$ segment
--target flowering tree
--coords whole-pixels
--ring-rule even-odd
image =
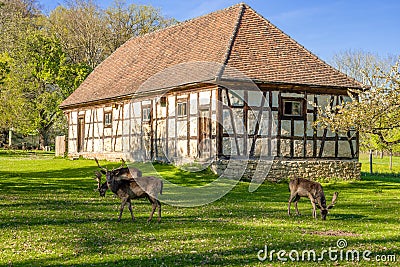
[[[316,124],[324,128],[328,127],[337,132],[346,132],[352,129],[357,131],[360,135],[364,148],[377,149],[384,149],[390,152],[400,149],[400,75],[399,71],[400,63],[400,58],[392,67],[385,68],[376,64],[371,65],[372,69],[360,69],[359,72],[352,70],[359,74],[367,88],[363,90],[349,90],[349,95],[353,101],[342,103],[336,106],[319,107],[319,119]]]

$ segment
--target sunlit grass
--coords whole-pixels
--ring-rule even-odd
[[[385,156],[382,158],[378,156],[373,155],[373,172],[375,173],[388,174],[392,173],[395,174],[400,174],[400,157],[397,157],[393,156],[392,169],[392,171],[389,170],[390,161],[390,157],[389,156]],[[362,171],[367,173],[368,172],[369,174],[369,155],[364,153],[361,153],[360,158],[360,162],[362,162]]]
[[[122,222],[116,223],[120,201],[109,193],[103,198],[99,197],[93,175],[98,166],[91,160],[77,160],[55,159],[38,155],[0,153],[0,266],[199,266],[203,265],[226,266],[279,266],[283,263],[276,260],[260,262],[256,253],[267,245],[270,250],[297,250],[314,249],[318,252],[335,246],[338,238],[346,238],[349,249],[371,250],[373,254],[396,255],[400,259],[400,221],[398,216],[400,200],[400,179],[393,175],[363,176],[361,181],[333,182],[323,184],[329,202],[334,191],[340,191],[338,202],[325,222],[311,218],[311,205],[305,198],[299,202],[300,216],[287,217],[287,205],[288,193],[287,184],[264,183],[255,193],[248,193],[249,183],[241,182],[227,195],[214,203],[194,208],[181,208],[163,205],[163,219],[161,223],[145,223],[151,208],[147,200],[135,200],[133,209],[137,220],[132,224],[128,210],[123,214]],[[191,173],[166,165],[156,164],[157,172],[172,182],[187,186],[204,185],[216,177],[208,171]],[[341,265],[398,266],[399,262],[393,263],[330,261],[326,258],[323,262],[295,263],[300,266]],[[148,166],[139,164],[145,175],[152,175],[156,172]],[[121,164],[101,161],[102,165],[112,168]]]

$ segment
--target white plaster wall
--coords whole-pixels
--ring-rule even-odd
[[[177,151],[178,157],[186,157],[188,156],[187,149],[187,141],[185,140],[178,140],[177,143]]]
[[[294,136],[296,136],[300,137],[304,136],[304,121],[302,120],[300,121],[294,121]]]
[[[340,157],[349,157],[353,156],[351,154],[350,145],[348,141],[339,141],[338,144],[339,144],[338,148],[338,152]]]
[[[273,91],[272,94],[272,106],[274,107],[278,107],[278,93],[277,91]]]
[[[186,120],[182,121],[178,120],[177,123],[177,129],[178,137],[186,137],[187,135],[187,122]]]
[[[199,104],[202,105],[206,105],[210,104],[211,96],[211,92],[209,91],[201,91],[203,92],[199,92]]]
[[[197,108],[198,110],[197,103],[197,95],[198,97],[197,93],[191,93],[190,95],[189,104],[189,108],[190,112],[189,113],[194,115],[196,114],[197,116]]]
[[[323,153],[323,155],[321,156],[326,157],[335,157],[335,142],[333,141],[325,141]]]
[[[216,111],[217,103],[216,94],[216,90],[211,90],[211,109],[212,111]]]
[[[248,105],[251,106],[260,107],[262,101],[263,95],[261,91],[249,91],[248,94]],[[266,103],[268,103],[268,93],[265,102]]]
[[[291,134],[291,121],[287,120],[282,120],[281,123],[281,135],[284,136],[290,136]]]

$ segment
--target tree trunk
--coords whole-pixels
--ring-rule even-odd
[[[39,132],[39,149],[41,150],[45,150],[45,147],[49,145],[49,135],[47,130],[45,129],[41,129]]]
[[[382,149],[380,152],[380,159],[383,159],[384,153],[384,151]]]
[[[390,171],[392,171],[393,163],[393,152],[391,151],[389,152],[390,156],[390,160],[389,167]]]
[[[369,152],[369,162],[370,170],[370,174],[373,174],[373,164],[372,166],[373,162],[373,152],[371,149]]]

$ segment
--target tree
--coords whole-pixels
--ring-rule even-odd
[[[0,48],[0,102],[1,100],[0,112],[2,115],[0,118],[0,131],[3,133],[8,133],[11,128],[19,122],[26,121],[26,117],[27,113],[25,108],[25,100],[22,94],[15,89],[10,82],[9,76],[12,75],[12,68],[16,63],[11,56],[20,42],[26,32],[32,27],[31,23],[31,19],[36,17],[39,13],[36,2],[35,0],[0,0],[0,38],[2,41]]]
[[[132,37],[143,35],[156,30],[175,24],[177,21],[174,19],[168,19],[163,17],[160,10],[151,6],[130,4],[132,5],[127,5],[125,0],[116,0],[113,5],[106,9],[104,18],[108,29],[106,40],[106,43],[110,52],[114,51]]]
[[[124,2],[116,2],[117,9],[109,9],[108,13],[101,9],[91,0],[69,0],[67,7],[58,7],[47,18],[39,12],[36,6],[36,0],[0,0],[0,38],[2,42],[0,49],[0,100],[2,104],[0,108],[0,129],[14,129],[22,133],[35,133],[39,135],[41,148],[49,144],[49,136],[55,130],[55,126],[66,125],[64,116],[58,106],[65,99],[76,89],[91,71],[95,67],[110,54],[121,44],[133,36],[139,35],[168,25],[169,20],[163,19],[158,10],[148,6],[126,6]]]
[[[16,128],[19,132],[28,133],[35,132],[39,134],[40,146],[43,147],[49,145],[49,135],[52,127],[57,120],[62,120],[63,116],[61,111],[58,106],[83,80],[87,75],[91,69],[81,64],[74,64],[70,63],[59,42],[56,38],[44,30],[44,28],[39,27],[26,33],[26,37],[20,40],[19,44],[10,56],[9,65],[10,70],[8,73],[3,86],[3,97],[9,114],[3,122],[4,126]]]
[[[39,15],[40,14],[39,10],[37,6],[36,0],[0,0],[0,36],[2,41],[2,45],[0,47],[0,53],[7,52],[11,52],[15,44],[17,44],[19,39],[31,26],[31,19]]]
[[[383,57],[376,54],[361,51],[353,50],[348,50],[334,55],[332,61],[332,65],[340,71],[355,79],[368,87],[373,87],[377,86],[382,82],[379,76],[382,71],[386,73],[390,71],[391,66],[395,64],[397,60],[397,56],[390,55]]]
[[[159,10],[151,6],[139,5],[126,5],[125,1],[116,1],[112,6],[104,11],[91,0],[70,0],[66,7],[60,6],[50,13],[49,20],[52,30],[60,40],[64,49],[75,63],[84,63],[94,68],[126,41],[135,36],[142,35],[175,23],[176,21],[172,19],[167,19],[162,16]]]
[[[105,47],[106,25],[102,16],[102,10],[91,0],[76,0],[68,2],[67,7],[59,6],[50,13],[49,20],[51,29],[60,41],[63,48],[68,54],[71,59],[74,63],[83,63],[89,66],[93,69],[106,58]]]
[[[39,134],[39,139],[41,148],[49,144],[49,132],[55,121],[62,119],[63,115],[58,106],[80,83],[87,76],[91,69],[81,64],[73,64],[68,62],[66,54],[63,51],[59,42],[55,37],[47,35],[41,31],[37,31],[27,38],[20,55],[20,61],[26,62],[24,68],[31,71],[26,72],[22,75],[24,78],[19,84],[23,89],[25,96],[29,101],[33,117],[31,121],[33,128],[37,130]]]
[[[338,68],[343,71],[343,66],[349,69],[345,72],[362,81],[369,87],[364,90],[351,90],[349,95],[353,101],[343,103],[338,106],[319,108],[319,117],[318,124],[323,127],[328,127],[338,132],[346,132],[351,129],[357,130],[364,141],[364,146],[371,148],[383,148],[392,151],[400,144],[400,76],[399,69],[400,59],[392,66],[386,64],[392,60],[390,56],[386,61],[371,59],[370,54],[365,57],[359,56],[357,53],[357,57],[348,57],[346,61],[338,61],[345,64]],[[367,62],[369,64],[359,64]]]

